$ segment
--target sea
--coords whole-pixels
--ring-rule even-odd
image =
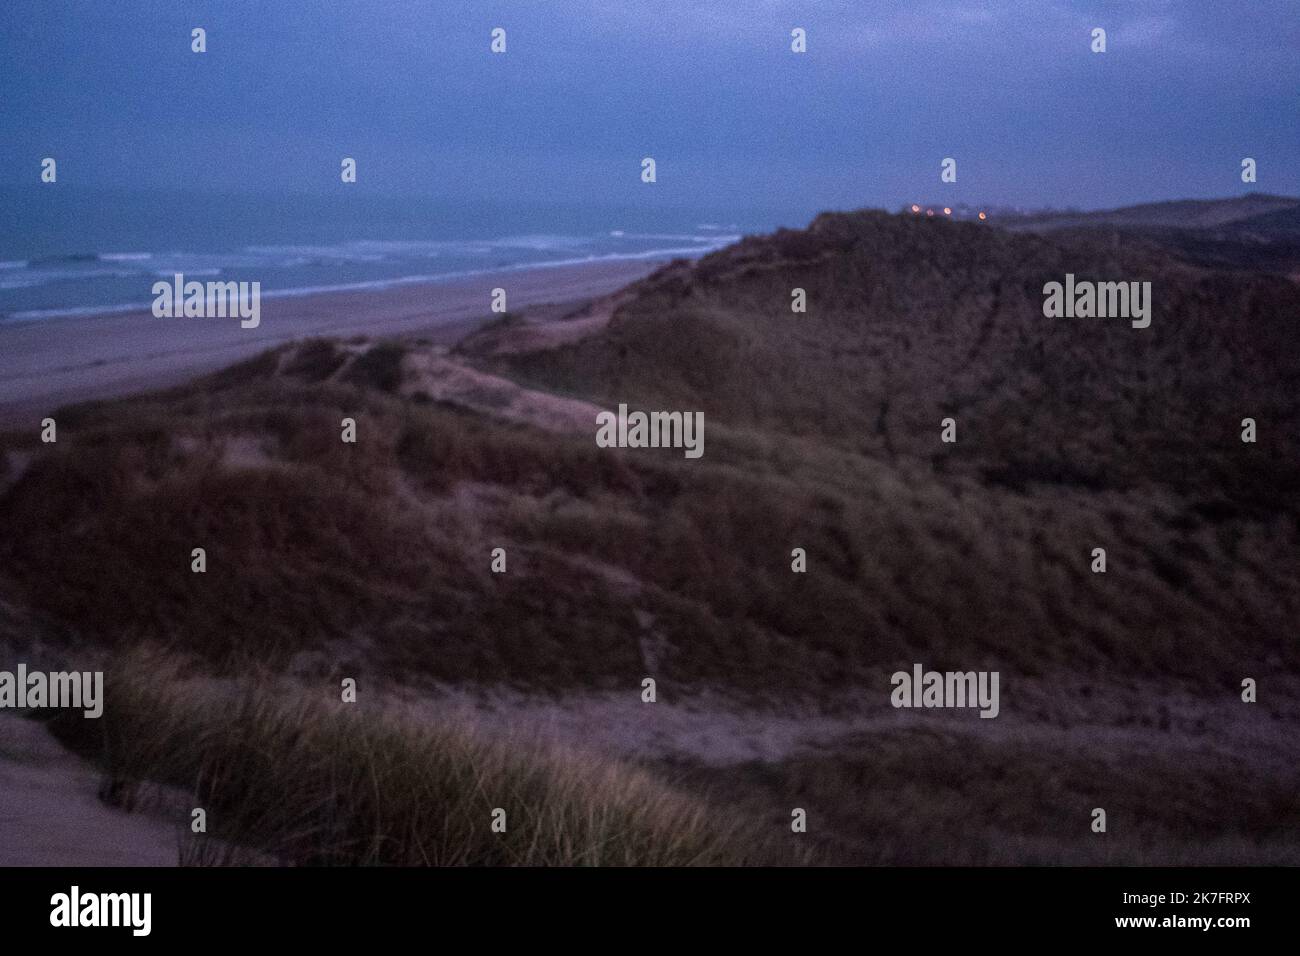
[[[663,205],[601,206],[582,203],[527,204],[365,194],[327,196],[206,194],[178,191],[113,191],[40,184],[0,189],[0,322],[39,321],[149,308],[154,283],[180,274],[201,281],[260,281],[263,298],[383,288],[407,284],[447,281],[486,273],[600,262],[697,258],[750,234],[807,222],[775,210],[682,209]]]

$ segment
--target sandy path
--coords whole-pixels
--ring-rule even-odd
[[[238,319],[204,318],[159,319],[147,312],[0,324],[0,426],[37,428],[40,419],[60,405],[93,398],[105,398],[180,384],[203,372],[214,371],[269,348],[303,337],[364,335],[375,336],[422,334],[436,342],[450,344],[488,317],[492,288],[506,288],[510,310],[550,302],[566,302],[603,296],[654,270],[660,262],[634,261],[504,272],[451,282],[405,286],[381,290],[262,300],[260,326],[243,330]]]
[[[1212,698],[1139,682],[1124,683],[1083,699],[1051,681],[1017,681],[996,719],[981,719],[973,709],[894,709],[888,702],[888,688],[871,688],[823,702],[838,705],[833,709],[794,705],[758,711],[707,693],[643,704],[637,688],[621,693],[595,692],[570,694],[560,700],[501,687],[442,686],[423,692],[393,688],[393,695],[415,715],[472,725],[492,737],[545,740],[566,747],[620,759],[685,761],[722,768],[751,761],[776,762],[803,755],[833,753],[875,735],[890,735],[925,728],[960,739],[997,744],[1040,744],[1089,752],[1121,751],[1148,746],[1215,749],[1228,753],[1249,752],[1252,762],[1286,774],[1300,761],[1300,742],[1291,731],[1300,715],[1300,688],[1293,682],[1279,682],[1270,703],[1246,706],[1233,694]]]
[[[0,866],[175,866],[178,862],[178,825],[147,814],[129,814],[111,809],[97,798],[101,774],[62,747],[39,723],[7,713],[0,715]]]

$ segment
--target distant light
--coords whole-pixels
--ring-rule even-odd
[[[981,221],[986,219],[986,213],[982,211],[978,213],[978,217]]]
[[[926,215],[929,216],[933,216],[934,214],[934,210],[932,209],[927,209],[926,211]]]
[[[945,215],[951,215],[951,208],[949,207],[945,207],[943,211]]]
[[[911,207],[911,211],[914,213],[918,213],[920,211],[920,207],[914,203]]]

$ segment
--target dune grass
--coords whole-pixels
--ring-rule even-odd
[[[283,683],[218,681],[179,677],[175,665],[147,654],[131,653],[109,674],[104,718],[93,722],[66,717],[54,729],[68,744],[103,761],[106,793],[125,794],[150,781],[193,793],[193,806],[206,809],[210,837],[222,846],[247,847],[285,863],[300,865],[593,865],[636,866],[733,865],[782,862],[769,841],[729,812],[676,792],[634,767],[553,748],[534,739],[492,740],[474,730],[372,705],[337,703]],[[504,812],[504,832],[493,832],[496,810]]]
[[[440,405],[421,405],[369,388],[266,374],[275,363],[261,358],[171,394],[64,410],[57,447],[0,439],[0,455],[14,470],[0,485],[0,591],[90,643],[120,650],[148,641],[202,656],[216,669],[238,674],[249,660],[300,672],[310,656],[319,677],[356,673],[457,682],[502,682],[556,693],[584,687],[635,694],[643,676],[654,675],[668,694],[705,686],[760,701],[866,684],[915,661],[964,668],[978,663],[1028,674],[1114,668],[1230,687],[1233,675],[1293,667],[1300,653],[1285,637],[1296,614],[1294,524],[1152,484],[1129,490],[1051,483],[1021,490],[1005,461],[996,484],[913,460],[882,461],[802,439],[711,424],[710,452],[699,462],[597,449],[590,436],[551,433]],[[1090,548],[1106,545],[1114,570],[1105,577],[1088,572]],[[307,346],[288,363],[335,364],[322,346]],[[491,574],[488,554],[499,545],[509,552],[509,574]],[[338,439],[341,418],[356,417],[361,438],[355,446]],[[791,549],[806,548],[810,573],[790,573]],[[191,573],[190,553],[198,545],[207,550],[207,573]]]

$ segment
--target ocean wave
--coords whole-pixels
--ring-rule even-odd
[[[636,252],[612,252],[544,261],[526,262],[496,267],[423,274],[415,274],[346,283],[316,285],[262,290],[260,294],[263,299],[291,298],[322,294],[381,290],[416,284],[432,284],[489,275],[549,269],[611,262],[667,260],[682,257],[696,257],[710,250],[696,246],[658,248]],[[6,321],[25,321],[115,314],[137,311],[147,311],[153,306],[151,302],[18,311],[5,316]]]
[[[527,249],[535,251],[553,251],[571,249],[591,244],[593,237],[552,234],[525,234],[479,241],[473,244],[495,249],[510,248]]]
[[[131,252],[127,253],[102,253],[98,254],[98,260],[105,262],[123,262],[146,261],[153,258],[153,254],[148,252]]]
[[[208,268],[204,269],[178,269],[154,270],[153,275],[158,278],[171,279],[179,272],[187,278],[194,277],[207,277],[218,276],[222,274],[224,270],[220,268]]]
[[[29,260],[28,265],[32,268],[38,268],[53,265],[90,263],[101,262],[98,253],[68,253],[55,255],[39,257]]]
[[[265,245],[244,247],[244,251],[263,257],[287,257],[291,260],[311,262],[345,261],[352,262],[381,262],[386,258],[384,254],[351,248],[350,244],[328,245]]]
[[[454,250],[463,243],[437,240],[385,240],[363,239],[344,243],[346,247],[365,253],[377,253],[385,255],[399,255],[423,257],[437,257],[449,250]]]
[[[76,281],[93,278],[129,278],[139,276],[137,272],[115,269],[63,270],[29,269],[21,273],[11,273],[12,277],[0,278],[0,290],[10,290],[32,288],[63,282]]]
[[[648,239],[670,241],[687,241],[715,245],[726,244],[740,240],[742,236],[738,234],[732,235],[709,235],[705,236],[685,234],[645,233],[630,233],[618,232],[617,237],[632,239]]]
[[[0,279],[0,290],[11,290],[35,287],[40,285],[45,284],[45,280],[39,277],[27,276],[11,279]]]
[[[29,260],[21,260],[22,264],[30,268],[41,268],[60,265],[104,263],[109,264],[127,264],[137,262],[146,262],[152,259],[155,254],[148,252],[130,252],[118,253],[96,252],[76,252],[37,257]]]
[[[14,312],[4,316],[5,321],[29,321],[76,317],[84,317],[150,310],[153,302],[106,305],[101,305],[51,309],[39,309]]]

